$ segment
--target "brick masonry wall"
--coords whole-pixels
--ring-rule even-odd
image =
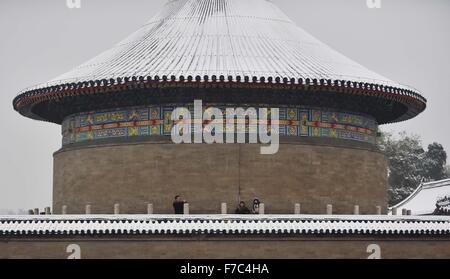
[[[111,258],[190,259],[215,259],[219,258],[234,259],[267,259],[271,258],[290,259],[334,259],[338,258],[349,259],[366,259],[373,255],[373,251],[368,249],[369,245],[375,244],[379,246],[380,258],[391,259],[450,259],[450,240],[446,238],[432,238],[410,239],[404,237],[400,238],[383,238],[355,237],[351,238],[321,237],[248,237],[244,238],[204,237],[147,237],[105,238],[73,237],[75,238],[49,239],[20,239],[0,240],[0,259],[17,258],[22,259],[30,258],[63,259],[68,258],[73,252],[67,252],[67,247],[72,244],[80,246],[81,258]]]
[[[302,203],[302,213],[317,214],[326,213],[326,204],[333,204],[335,214],[352,214],[354,205],[358,203],[362,214],[374,214],[377,206],[382,206],[385,213],[387,209],[387,163],[384,155],[377,151],[349,144],[337,145],[324,144],[316,142],[283,141],[276,155],[260,155],[260,145],[177,145],[171,144],[166,140],[150,142],[120,142],[65,148],[54,154],[54,188],[53,199],[54,213],[61,213],[62,205],[67,205],[69,214],[84,214],[86,204],[92,204],[92,214],[108,214],[113,212],[114,204],[119,203],[121,207],[121,213],[133,214],[146,213],[147,203],[154,203],[155,213],[165,214],[173,212],[172,203],[174,195],[182,195],[190,204],[190,213],[195,214],[219,214],[222,201],[228,203],[230,212],[234,211],[240,197],[250,205],[253,198],[258,197],[266,206],[266,214],[293,214],[295,203]]]

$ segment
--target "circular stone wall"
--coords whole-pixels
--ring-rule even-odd
[[[59,214],[63,205],[68,205],[68,214],[82,214],[87,203],[91,205],[93,214],[113,214],[114,204],[119,203],[123,214],[146,214],[147,203],[154,204],[155,214],[164,214],[173,213],[172,200],[175,195],[182,195],[190,204],[190,213],[195,214],[219,214],[222,201],[228,203],[230,213],[232,213],[239,199],[250,203],[256,197],[265,203],[267,214],[290,214],[294,212],[294,203],[301,203],[302,213],[313,214],[325,214],[327,204],[333,204],[335,214],[352,214],[354,205],[359,205],[362,214],[374,214],[376,206],[382,206],[385,213],[387,205],[387,163],[384,155],[371,144],[347,140],[320,138],[281,137],[280,151],[273,156],[260,155],[260,146],[251,144],[190,144],[178,145],[172,144],[169,137],[152,137],[129,139],[110,139],[104,142],[96,142],[80,143],[64,147],[54,155],[54,193],[53,197],[54,213]]]

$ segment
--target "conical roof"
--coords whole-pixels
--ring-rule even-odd
[[[399,121],[409,119],[425,109],[425,100],[413,89],[390,80],[368,69],[334,50],[294,24],[282,11],[271,2],[266,0],[173,0],[168,2],[158,14],[127,38],[103,53],[70,71],[50,81],[27,90],[15,100],[15,107],[20,111],[17,101],[22,101],[22,105],[26,103],[22,97],[30,96],[30,92],[42,94],[42,89],[62,91],[60,87],[66,85],[72,88],[85,83],[104,80],[104,86],[112,80],[142,77],[172,77],[172,81],[179,81],[191,76],[199,82],[207,82],[209,78],[223,76],[228,82],[234,82],[241,77],[249,77],[258,82],[277,78],[295,84],[307,79],[327,81],[329,85],[338,85],[333,81],[339,81],[343,87],[358,87],[357,83],[378,86],[373,90],[390,93],[387,87],[411,97],[420,103],[414,111],[405,116],[387,117],[380,122]],[[47,119],[35,112],[24,112],[27,116],[39,119]]]
[[[130,36],[102,54],[51,81],[49,85],[65,82],[74,82],[136,76],[202,76],[207,75],[242,76],[304,78],[316,79],[349,80],[367,83],[374,83],[397,87],[403,86],[367,69],[324,44],[293,23],[279,8],[269,1],[263,0],[177,0],[168,2],[156,16]]]

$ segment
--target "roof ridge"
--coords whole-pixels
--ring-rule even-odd
[[[423,189],[427,189],[434,188],[450,186],[450,178],[441,180],[437,181],[433,181],[429,182],[423,184]]]

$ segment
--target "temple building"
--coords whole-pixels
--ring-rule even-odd
[[[66,248],[75,253],[79,247],[85,257],[178,257],[166,248],[177,245],[178,254],[193,258],[248,257],[276,258],[323,257],[450,257],[450,220],[442,217],[435,219],[383,216],[387,214],[387,160],[377,146],[378,126],[413,119],[426,109],[427,101],[417,90],[389,79],[370,70],[334,50],[300,28],[269,0],[175,0],[167,2],[159,13],[126,39],[85,63],[50,81],[25,90],[13,100],[14,109],[24,116],[35,120],[55,123],[62,126],[62,147],[54,155],[53,216],[0,219],[0,239],[7,238],[10,253],[1,257],[66,257]],[[174,144],[170,136],[177,121],[172,120],[172,112],[181,106],[193,112],[195,100],[202,100],[204,107],[217,107],[225,114],[227,108],[234,108],[279,109],[279,130],[280,146],[276,155],[260,154],[261,144]],[[256,196],[264,205],[261,215],[249,216],[230,215],[241,200],[250,203]],[[173,217],[172,199],[177,194],[189,201],[189,215]],[[190,124],[208,125],[206,119],[192,119]],[[247,126],[243,132],[248,136],[252,133],[252,122]],[[23,239],[37,243],[34,247],[27,246]],[[402,237],[409,238],[400,244],[395,241]],[[436,242],[443,248],[435,252]],[[96,241],[103,237],[109,241]],[[38,253],[47,250],[46,256]]]
[[[23,115],[32,119],[62,124],[62,148],[54,154],[54,178],[53,211],[59,214],[65,204],[69,213],[83,213],[86,205],[91,203],[93,213],[110,213],[113,205],[119,203],[123,212],[133,214],[145,212],[147,203],[154,203],[156,213],[172,213],[171,200],[178,193],[190,201],[191,213],[206,214],[217,213],[222,202],[235,205],[239,200],[250,201],[255,197],[265,201],[267,213],[290,214],[295,203],[300,202],[305,213],[322,214],[327,204],[333,204],[336,213],[349,214],[357,203],[362,213],[373,213],[378,205],[387,213],[387,167],[384,155],[377,150],[376,139],[379,125],[412,119],[426,108],[426,100],[416,90],[388,79],[369,70],[332,49],[298,27],[270,1],[256,0],[245,1],[233,0],[180,0],[169,1],[157,15],[122,42],[78,67],[48,82],[26,90],[14,99],[14,108]],[[205,107],[231,108],[280,108],[280,149],[275,156],[260,155],[255,144],[174,145],[170,137],[173,124],[171,113],[177,107],[192,107],[195,100],[202,100]]]
[[[447,180],[435,181],[421,184],[413,193],[404,200],[391,208],[390,209],[391,214],[395,213],[400,214],[407,212],[407,214],[416,215],[450,215],[450,179],[445,179]]]

